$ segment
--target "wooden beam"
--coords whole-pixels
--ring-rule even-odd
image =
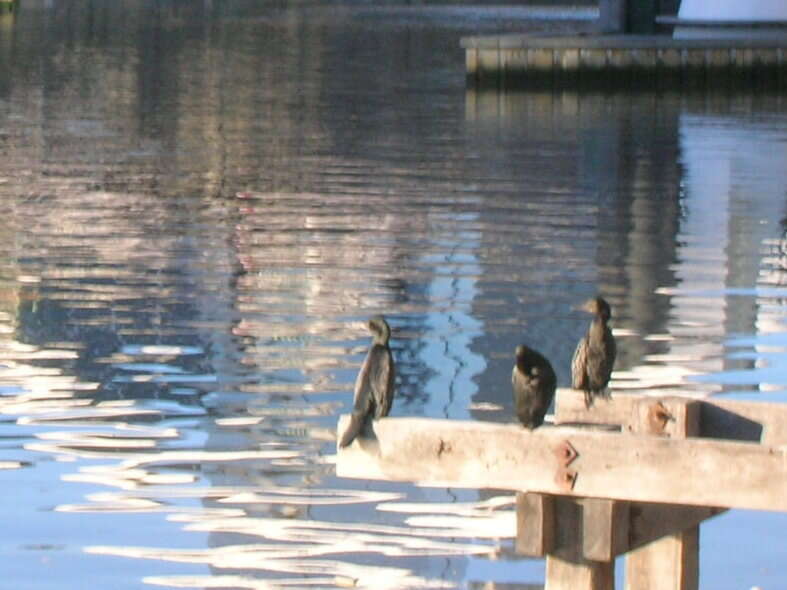
[[[646,502],[787,511],[787,450],[750,443],[691,438],[685,440],[609,432],[594,432],[579,428],[543,426],[530,432],[520,426],[474,421],[458,421],[422,418],[386,418],[373,422],[373,435],[337,452],[337,475],[345,477],[415,482],[424,485],[473,488],[490,488]],[[563,452],[567,443],[578,455],[566,467]],[[345,415],[339,419],[338,430],[343,433],[349,417]]]
[[[554,497],[546,494],[517,492],[516,504],[517,526],[517,534],[515,546],[517,553],[532,557],[542,557],[553,550],[555,530]]]
[[[700,404],[699,432],[690,436],[757,442],[772,446],[787,445],[787,404],[768,402],[748,402],[715,398],[705,398],[695,401]],[[559,389],[556,398],[555,424],[583,423],[588,424],[613,424],[618,425],[630,423],[634,406],[642,399],[651,400],[670,399],[670,395],[664,398],[621,393],[613,393],[610,399],[596,399],[590,409],[585,409],[583,393],[570,389]]]

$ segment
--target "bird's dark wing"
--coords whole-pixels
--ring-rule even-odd
[[[512,384],[515,412],[521,423],[527,428],[532,429],[541,425],[547,410],[553,399],[556,385],[556,377],[550,365],[545,365],[540,367],[532,367],[529,374],[523,373],[516,365],[512,372]]]
[[[515,366],[512,371],[512,379],[511,377],[513,391],[516,396],[521,392],[526,391],[528,384],[527,380],[520,370]]]
[[[605,327],[605,331],[600,333],[597,341],[592,341],[588,347],[586,373],[587,377],[587,388],[594,392],[600,392],[607,386],[612,370],[615,358],[616,349],[614,339],[609,329]]]
[[[342,448],[348,446],[361,432],[369,419],[371,419],[375,411],[375,402],[372,390],[372,376],[375,371],[374,365],[375,357],[374,351],[377,346],[373,346],[369,351],[356,378],[354,389],[353,406],[350,422],[339,443]]]
[[[550,392],[546,399],[549,401],[546,402],[547,408],[552,402],[557,385],[557,377],[551,365],[548,365],[543,368],[541,379],[542,384],[543,383],[544,390]]]
[[[369,413],[372,409],[372,405],[374,402],[372,395],[372,374],[374,370],[374,353],[375,347],[373,346],[368,352],[363,364],[356,378],[354,389],[353,404],[353,412],[363,414]]]
[[[588,353],[589,345],[587,335],[579,341],[571,362],[572,386],[575,389],[584,390],[587,386],[587,371]]]
[[[364,427],[366,422],[365,416],[355,412],[353,412],[350,417],[350,422],[347,428],[343,434],[339,442],[339,446],[342,448],[349,446],[356,437],[360,434]]]
[[[371,359],[370,384],[375,405],[374,410],[374,417],[377,418],[387,416],[392,406],[394,390],[394,375],[395,371],[393,358],[389,348],[382,345],[374,345],[369,353]]]
[[[616,355],[616,343],[611,331],[608,327],[604,334],[606,354],[605,373],[607,381],[608,381],[611,375],[613,368]]]
[[[534,419],[534,407],[537,403],[536,396],[531,387],[529,379],[515,365],[512,371],[512,386],[514,407],[515,413],[522,424],[527,428],[531,429],[537,426]]]
[[[390,351],[386,346],[375,344],[370,349],[359,372],[355,382],[353,410],[348,428],[343,434],[339,443],[340,447],[347,447],[360,434],[367,422],[373,418],[379,418],[387,415],[390,410],[393,401],[394,367],[393,358]]]

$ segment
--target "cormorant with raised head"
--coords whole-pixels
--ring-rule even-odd
[[[356,379],[354,393],[354,405],[349,424],[339,443],[340,448],[347,447],[362,431],[370,420],[387,416],[391,408],[394,394],[394,363],[392,354],[389,346],[390,328],[383,316],[375,316],[369,320],[368,327],[372,334],[373,340],[361,369]]]
[[[512,384],[514,404],[517,417],[525,427],[532,430],[542,424],[547,410],[553,399],[556,387],[556,375],[549,361],[538,352],[524,345],[516,346],[516,360],[512,373]]]
[[[605,389],[610,379],[616,355],[616,344],[608,323],[611,316],[611,310],[609,305],[602,297],[598,296],[585,302],[579,309],[592,313],[594,317],[585,336],[579,341],[572,360],[572,388],[584,391],[585,406],[589,407],[593,404],[594,396],[605,395]]]

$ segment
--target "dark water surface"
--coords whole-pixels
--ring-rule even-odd
[[[0,518],[0,573],[3,587],[22,589],[181,587],[186,588],[481,588],[487,582],[543,583],[543,561],[513,559],[511,495],[337,479],[334,474],[335,421],[350,405],[353,381],[368,343],[365,318],[384,312],[392,323],[399,379],[393,414],[510,421],[510,377],[514,346],[522,340],[546,353],[567,387],[570,355],[588,320],[570,308],[600,290],[611,300],[620,352],[613,388],[787,400],[787,98],[739,92],[599,94],[466,92],[459,36],[480,31],[584,28],[593,11],[462,5],[222,1],[200,2],[23,0],[20,13],[0,23]],[[702,527],[702,587],[724,590],[785,587],[785,518],[780,515],[732,511]]]

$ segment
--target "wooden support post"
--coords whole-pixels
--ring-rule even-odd
[[[699,590],[699,523],[680,531],[664,536],[630,552],[627,556],[625,577],[627,590]],[[653,400],[643,399],[636,403],[629,429],[636,433],[646,433],[680,439],[700,434],[700,402],[672,398],[663,400]]]
[[[628,541],[628,502],[586,498],[580,499],[536,493],[517,493],[517,533],[516,548],[519,553],[531,556],[546,556],[546,590],[614,590],[614,557],[626,549]]]
[[[584,554],[586,530],[595,531],[607,529],[604,518],[610,515],[611,506],[604,506],[603,503],[611,502],[604,500],[587,499],[579,501],[567,497],[559,496],[554,499],[555,507],[555,550],[546,556],[546,579],[545,590],[614,590],[614,559],[607,561],[596,561],[587,559]]]
[[[582,518],[583,523],[582,540],[582,555],[587,559],[606,562],[613,561],[616,556],[627,551],[629,540],[629,502],[600,499],[585,499],[581,501],[583,511]]]
[[[533,557],[542,557],[551,552],[554,547],[555,524],[554,503],[554,497],[547,494],[517,492],[516,504],[517,524],[517,536],[515,546],[517,553]]]
[[[594,562],[580,559],[576,561],[551,554],[546,557],[546,576],[545,590],[614,590],[614,562]]]
[[[628,554],[626,562],[625,581],[625,590],[697,590],[699,586],[699,526],[695,525],[684,531],[664,537]]]

